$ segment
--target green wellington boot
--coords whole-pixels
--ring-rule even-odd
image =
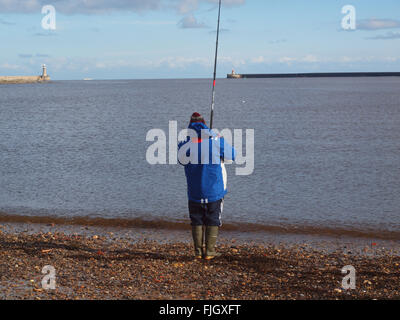
[[[205,232],[206,253],[205,258],[206,260],[210,260],[220,255],[216,252],[215,248],[217,240],[219,228],[218,226],[207,226]]]
[[[194,245],[195,253],[195,258],[197,259],[201,259],[203,255],[203,226],[192,226],[192,233]]]

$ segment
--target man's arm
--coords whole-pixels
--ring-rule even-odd
[[[222,136],[220,139],[220,150],[221,158],[224,162],[225,163],[231,163],[235,161],[236,157],[236,151],[229,143],[228,144]]]

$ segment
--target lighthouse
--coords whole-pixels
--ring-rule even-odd
[[[232,79],[237,79],[242,78],[242,75],[236,73],[234,69],[232,69],[232,73],[227,75],[227,78]]]
[[[42,76],[43,78],[47,77],[47,68],[45,64],[43,64],[42,67],[43,73],[42,71]]]
[[[47,73],[47,68],[45,64],[43,64],[42,67],[42,75],[40,77],[40,81],[46,81],[50,80],[50,78]]]

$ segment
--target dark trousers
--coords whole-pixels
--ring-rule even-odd
[[[189,213],[191,221],[191,226],[198,226],[202,225],[209,226],[222,226],[221,216],[223,209],[223,205],[224,199],[215,202],[209,203],[200,203],[189,201]]]

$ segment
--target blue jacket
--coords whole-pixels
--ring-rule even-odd
[[[186,141],[179,143],[178,161],[185,166],[185,171],[188,189],[188,197],[190,201],[201,203],[210,203],[223,199],[227,192],[227,176],[224,162],[235,161],[236,153],[233,147],[226,142],[224,138],[218,136],[203,123],[193,123],[188,126],[197,134],[197,137],[188,137]]]

